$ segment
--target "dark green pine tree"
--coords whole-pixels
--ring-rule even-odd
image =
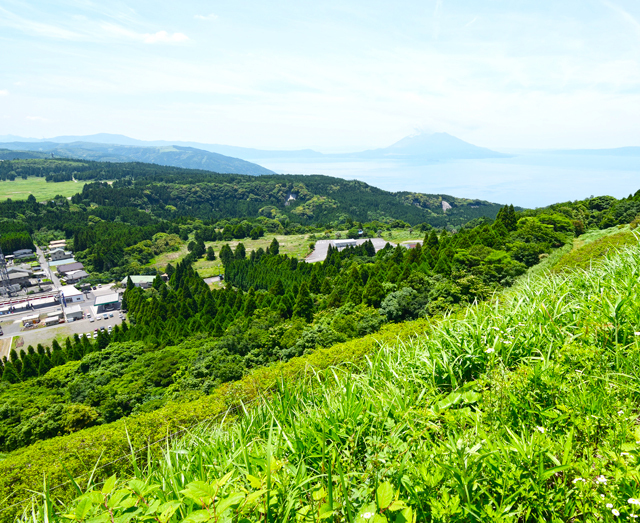
[[[28,355],[24,358],[21,372],[21,376],[22,380],[24,380],[38,376],[38,369],[34,361],[34,358],[30,355]]]
[[[313,321],[313,301],[309,289],[308,283],[305,280],[300,287],[293,309],[293,316],[302,318],[309,322]]]
[[[40,359],[38,367],[38,375],[41,376],[45,375],[52,367],[52,364],[50,360],[45,353]]]
[[[269,254],[274,255],[278,255],[279,253],[279,243],[275,237],[274,237],[267,251]]]
[[[424,239],[425,246],[432,250],[434,249],[437,250],[439,246],[439,242],[437,234],[434,228],[430,232],[425,235],[425,241]]]
[[[385,295],[384,290],[382,286],[376,277],[370,277],[364,289],[362,298],[365,303],[370,306],[377,308],[379,307]]]
[[[314,272],[311,277],[310,281],[309,282],[309,290],[314,294],[319,294],[321,289],[320,281],[316,272]]]
[[[58,340],[54,340],[52,344],[53,348],[51,360],[52,366],[59,366],[64,364],[67,362],[67,358],[64,352],[57,341]]]
[[[214,261],[216,258],[214,250],[212,246],[209,246],[206,252],[206,259],[209,261]]]
[[[165,269],[165,272],[169,278],[173,275],[175,271],[175,267],[170,263],[168,263]]]
[[[19,373],[20,375],[22,368],[22,362],[15,349],[11,349],[9,359],[18,375]]]
[[[447,255],[445,251],[441,252],[437,262],[433,270],[437,274],[448,276],[451,274],[451,269],[447,261]]]
[[[233,260],[234,256],[233,252],[228,244],[226,244],[220,249],[219,256],[220,260],[222,261],[223,267],[227,265]]]
[[[246,251],[245,247],[243,243],[239,243],[236,248],[234,254],[234,259],[238,260],[242,260],[246,259]]]
[[[244,317],[249,318],[257,308],[256,298],[255,295],[255,291],[253,287],[251,287],[246,296],[244,302],[243,313]]]
[[[281,279],[277,279],[275,283],[269,290],[270,293],[275,296],[282,296],[286,293],[285,292],[284,286]]]
[[[18,373],[14,365],[11,361],[5,362],[4,370],[2,376],[2,381],[9,383],[18,383],[20,380]]]

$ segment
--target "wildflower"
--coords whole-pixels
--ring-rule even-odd
[[[607,503],[606,506],[606,508],[611,509],[613,508],[613,505],[611,503]]]
[[[579,482],[585,482],[585,479],[584,479],[580,477],[576,478],[571,482],[574,484],[575,484]]]
[[[373,517],[374,515],[374,514],[370,512],[366,512],[362,514],[362,518],[365,519],[369,519]]]
[[[617,509],[612,509],[612,511],[611,511],[613,515],[613,516],[617,517],[621,514],[620,513]]]
[[[628,516],[631,518],[635,518],[634,519],[638,518],[638,516],[636,514],[632,513]]]
[[[640,500],[635,498],[629,498],[628,501],[629,504],[634,505],[640,505]]]
[[[605,499],[605,495],[604,494],[600,494],[600,497],[603,499]]]
[[[624,413],[623,409],[622,411],[621,409],[619,412],[618,410],[618,415],[623,415]]]
[[[540,426],[537,426],[536,428],[540,433],[544,434],[545,432],[545,428]]]
[[[630,454],[626,452],[621,452],[621,454],[619,455],[624,456],[630,456]]]
[[[596,477],[596,483],[601,484],[607,484],[607,480],[606,479],[603,475],[600,475]]]
[[[636,336],[640,336],[640,332],[634,332],[635,337]]]
[[[485,350],[486,351],[484,352],[489,354],[494,352],[495,350],[493,348],[489,348]]]

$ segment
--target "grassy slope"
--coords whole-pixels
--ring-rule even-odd
[[[437,521],[607,521],[633,513],[638,494],[640,434],[635,423],[640,409],[640,338],[633,333],[640,327],[640,290],[638,286],[640,248],[636,246],[591,271],[525,280],[502,296],[502,304],[484,304],[468,309],[464,318],[450,318],[433,325],[429,333],[407,342],[388,342],[361,367],[342,364],[282,384],[277,392],[236,420],[198,428],[168,447],[164,459],[153,460],[146,470],[135,473],[144,483],[121,483],[122,491],[112,499],[116,515],[125,512],[134,491],[147,484],[165,486],[150,489],[145,498],[152,512],[175,511],[174,521],[204,516],[197,510],[214,505],[205,491],[218,492],[218,501],[235,496],[224,513],[230,518],[235,514],[266,521],[319,521],[330,512],[335,521]],[[84,506],[90,514],[106,513],[97,503],[103,496],[87,495]],[[256,501],[244,503],[246,493],[255,493]],[[225,476],[225,486],[214,483]]]
[[[637,406],[636,390],[620,371],[632,376],[636,373],[637,343],[631,333],[638,327],[636,282],[637,252],[622,263],[608,263],[606,268],[569,278],[546,276],[525,282],[502,296],[507,301],[494,310],[488,304],[469,310],[467,319],[442,321],[431,335],[408,344],[395,341],[427,329],[424,323],[389,326],[381,333],[324,350],[276,368],[261,369],[236,385],[224,387],[214,396],[127,421],[136,444],[141,438],[158,436],[170,428],[223,411],[226,406],[256,400],[282,371],[288,385],[276,395],[276,399],[253,411],[249,422],[232,426],[234,438],[243,437],[258,463],[266,451],[282,453],[289,463],[326,468],[311,484],[278,485],[278,496],[289,496],[292,503],[302,503],[310,485],[327,484],[326,465],[345,467],[350,492],[339,509],[345,512],[348,498],[354,511],[372,499],[372,485],[386,477],[394,481],[401,494],[424,518],[436,520],[436,510],[462,521],[483,504],[487,520],[489,507],[517,508],[521,514],[551,507],[552,499],[561,500],[564,512],[576,514],[582,502],[594,503],[593,510],[604,510],[595,494],[617,495],[621,499],[632,494],[618,453],[634,446],[632,410]],[[73,471],[89,470],[101,451],[106,450],[102,464],[128,448],[122,422],[22,449],[0,464],[0,493],[19,499],[27,488],[38,489],[39,479],[25,470],[50,471],[53,485],[64,477],[59,465],[45,457],[58,454]],[[203,454],[213,462],[209,478],[225,469],[236,469],[235,484],[245,484],[248,464],[238,463],[238,454],[228,453],[229,431],[206,430],[175,444],[184,454],[176,455],[173,467],[185,474],[183,483],[202,475],[192,467],[193,456]],[[319,370],[329,365],[359,360],[376,349],[375,337],[386,343],[386,349],[374,356],[375,365],[344,374],[344,363],[319,380],[290,380],[310,365]],[[407,463],[425,461],[429,466],[401,466],[413,482],[422,481],[421,491],[409,488],[389,456],[410,454],[392,449],[398,440],[414,443]],[[332,462],[312,463],[313,442],[322,426],[333,427],[328,443],[335,453]],[[343,459],[345,439],[361,424],[365,429],[356,447],[366,450],[352,470]],[[459,459],[471,459],[472,500],[447,463],[457,455]],[[576,499],[582,492],[569,481],[576,473],[592,479],[598,470],[609,474],[609,487],[589,482],[585,501]],[[373,414],[373,419],[351,418],[342,406],[354,401],[347,383],[358,383],[358,400],[351,410]],[[487,465],[496,469],[488,475],[475,442],[500,457]],[[561,479],[548,494],[549,481],[545,471],[557,466],[553,458],[568,469],[557,470]],[[464,399],[447,396],[452,387],[476,390]],[[157,461],[148,472],[153,476],[173,473]],[[611,322],[611,303],[623,296],[615,323]],[[497,497],[498,475],[513,474],[502,487],[503,495]],[[267,426],[282,427],[272,433],[272,447],[264,445]],[[115,470],[127,471],[126,463],[100,471],[102,477]],[[372,466],[371,458],[383,452],[383,468]],[[623,344],[611,343],[615,332],[624,332]],[[70,485],[53,493],[67,498],[72,489]],[[290,442],[304,435],[292,456]],[[612,492],[612,476],[616,476],[617,491]],[[600,458],[591,460],[596,444]],[[515,488],[524,480],[526,493]]]
[[[16,200],[25,200],[31,193],[35,196],[37,201],[49,200],[58,195],[68,197],[82,191],[83,187],[86,182],[81,181],[77,182],[63,182],[55,183],[51,182],[47,183],[44,178],[36,177],[28,177],[27,180],[21,178],[17,178],[13,181],[0,181],[0,199],[10,198]]]

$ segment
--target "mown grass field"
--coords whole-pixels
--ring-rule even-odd
[[[30,194],[34,195],[37,201],[44,201],[49,200],[58,195],[66,197],[72,196],[77,193],[81,192],[86,182],[81,181],[77,182],[62,182],[56,183],[50,182],[46,182],[44,178],[36,177],[28,177],[27,179],[17,178],[13,181],[0,181],[0,199],[5,199],[9,198],[17,200],[26,200]]]
[[[227,417],[197,426],[165,446],[159,457],[152,456],[143,468],[130,460],[109,478],[99,473],[79,483],[75,502],[55,505],[55,492],[34,499],[34,513],[28,509],[24,521],[58,521],[64,512],[83,519],[142,521],[146,518],[164,521],[369,522],[568,521],[611,521],[635,519],[640,511],[640,386],[640,285],[640,246],[633,244],[619,252],[610,251],[588,270],[527,276],[492,302],[479,304],[451,317],[432,321],[420,335],[393,340],[388,338],[362,360],[352,360],[344,349],[357,346],[359,339],[342,345],[342,354],[328,367],[297,359],[275,369],[263,368],[237,385],[227,386],[227,406],[238,405]],[[285,368],[306,366],[305,373],[290,374]],[[270,381],[269,392],[257,390]],[[321,361],[331,361],[329,348]]]
[[[212,246],[216,255],[216,260],[212,261],[201,259],[194,263],[194,267],[200,276],[204,278],[217,275],[224,272],[221,261],[219,260],[218,255],[223,245],[228,244],[233,250],[240,242],[244,245],[248,256],[252,250],[265,249],[269,246],[274,237],[278,240],[280,247],[280,253],[295,257],[302,259],[309,253],[309,245],[315,241],[309,239],[310,234],[298,235],[280,235],[266,234],[265,236],[256,240],[249,239],[213,242],[205,242],[206,247]],[[164,253],[153,259],[148,265],[163,271],[168,263],[175,265],[186,256],[188,252],[187,247],[188,242],[184,242],[179,251]]]

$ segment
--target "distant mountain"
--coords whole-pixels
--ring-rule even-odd
[[[85,142],[145,147],[163,147],[167,146],[188,147],[249,160],[315,160],[330,161],[334,160],[391,159],[410,161],[439,161],[469,159],[502,158],[510,156],[473,145],[446,133],[438,133],[430,134],[424,133],[406,137],[388,147],[351,153],[325,154],[311,149],[297,150],[264,150],[217,144],[207,144],[195,142],[165,141],[146,141],[138,140],[122,135],[102,133],[88,136],[61,136],[47,140],[51,142],[70,144]],[[0,135],[0,142],[18,142],[14,136],[4,137]],[[46,143],[43,139],[35,143]]]
[[[76,158],[96,161],[127,162],[136,161],[192,169],[201,169],[221,173],[258,175],[273,174],[273,172],[259,165],[240,159],[191,147],[172,146],[152,147],[144,147],[128,145],[119,145],[83,142],[73,142],[67,143],[43,141],[39,142],[15,142],[4,143],[3,147],[13,150],[15,155],[22,151],[44,152],[60,157]],[[10,153],[5,159],[13,159]]]
[[[385,159],[438,161],[468,159],[505,158],[510,156],[486,148],[478,147],[446,133],[437,133],[429,134],[423,133],[404,138],[388,147],[350,154],[332,155],[336,156],[363,159]]]
[[[60,136],[47,139],[40,139],[23,138],[12,135],[0,136],[0,143],[13,142],[46,143],[68,144],[79,142],[86,142],[98,144],[109,144],[148,147],[157,147],[174,146],[189,147],[224,155],[249,160],[279,158],[313,158],[324,157],[322,153],[310,149],[300,150],[264,150],[234,146],[186,141],[170,141],[162,140],[148,141],[140,140],[117,134],[100,133],[86,136]]]

